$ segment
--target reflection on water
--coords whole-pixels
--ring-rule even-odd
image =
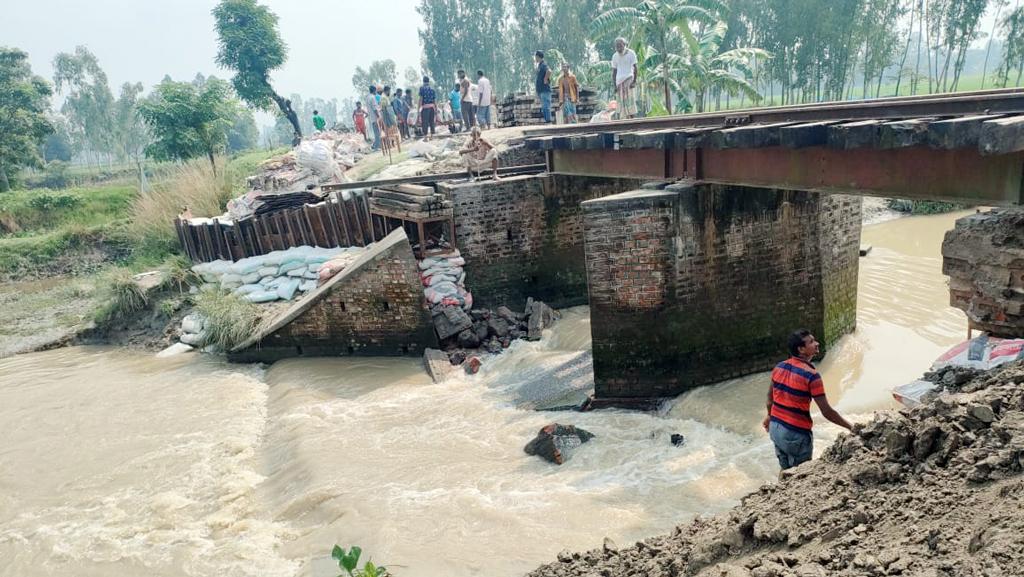
[[[621,543],[664,531],[694,515],[726,510],[747,492],[774,478],[778,467],[760,425],[767,383],[763,373],[686,393],[658,415],[613,411],[586,414],[534,412],[523,407],[558,405],[591,388],[589,312],[575,308],[540,342],[518,342],[475,375],[431,385],[417,360],[306,359],[281,362],[266,370],[228,365],[208,358],[161,359],[106,349],[75,348],[0,360],[0,575],[312,575],[334,544],[359,545],[377,561],[406,567],[401,575],[518,575],[562,550],[596,547],[606,535]],[[842,340],[822,364],[828,392],[841,411],[858,415],[890,405],[889,386],[916,377],[940,352],[964,336],[963,316],[949,307],[937,249],[954,216],[895,220],[864,229],[864,241],[875,249],[861,264],[858,332]],[[556,419],[589,429],[598,436],[561,468],[524,455],[521,448],[542,425]],[[818,419],[818,450],[836,432]],[[685,447],[671,446],[670,434],[685,434]]]

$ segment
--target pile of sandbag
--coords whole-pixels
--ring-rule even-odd
[[[204,345],[207,337],[207,333],[205,324],[207,320],[201,314],[194,312],[183,318],[181,325],[181,331],[180,342],[193,347],[200,347]]]
[[[420,276],[424,288],[424,295],[428,303],[432,305],[443,305],[458,306],[466,310],[472,309],[473,303],[472,295],[465,287],[466,274],[463,269],[465,262],[457,249],[446,255],[430,257],[419,262]]]
[[[235,262],[220,260],[194,266],[193,270],[205,280],[207,290],[214,288],[231,292],[255,303],[292,300],[298,294],[315,290],[321,277],[320,273],[325,263],[334,262],[330,270],[337,269],[337,264],[344,258],[346,262],[351,262],[363,251],[363,247],[327,248],[301,246],[285,250],[274,251],[265,255],[244,258]]]

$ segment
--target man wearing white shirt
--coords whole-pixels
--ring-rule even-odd
[[[478,81],[477,82],[477,94],[475,102],[476,107],[478,124],[482,130],[491,128],[491,98],[492,94],[491,83],[482,70],[477,70]]]
[[[617,98],[623,113],[629,118],[634,118],[636,114],[636,107],[634,93],[637,75],[637,57],[634,51],[626,47],[626,40],[620,37],[615,40],[615,52],[611,59],[613,81]]]

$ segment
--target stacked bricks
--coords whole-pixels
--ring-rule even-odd
[[[426,347],[437,347],[437,340],[424,302],[415,259],[405,233],[400,229],[370,247],[367,254],[296,306],[300,311],[294,318],[266,336],[254,346],[231,354],[232,360],[271,362],[278,359],[299,356],[396,355],[421,356]]]
[[[530,126],[544,124],[540,101],[536,95],[525,92],[508,93],[498,104],[498,120],[501,126],[505,127],[518,126]],[[597,107],[597,90],[587,87],[580,87],[579,92],[579,99],[577,103],[577,119],[579,123],[589,123]],[[553,79],[552,84],[552,116],[556,117],[561,108],[559,90]]]
[[[611,399],[668,397],[693,387],[764,370],[786,357],[785,340],[792,329],[807,327],[829,344],[854,326],[856,306],[856,274],[859,239],[860,200],[838,199],[808,193],[681,183],[659,191],[642,190],[583,203],[593,342],[596,398]],[[828,328],[825,317],[829,310],[836,320]]]
[[[518,310],[529,296],[558,308],[583,304],[588,301],[583,241],[582,202],[633,188],[640,183],[635,180],[541,175],[512,177],[497,181],[439,183],[438,188],[453,202],[457,245],[466,261],[467,285],[479,305],[490,307],[506,305]]]

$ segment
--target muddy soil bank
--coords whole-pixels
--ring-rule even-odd
[[[877,413],[871,422],[857,426],[854,433],[841,435],[820,458],[789,471],[780,481],[747,496],[729,513],[679,526],[673,532],[621,548],[606,540],[603,547],[582,553],[562,552],[555,562],[532,571],[530,577],[636,576],[777,577],[896,575],[959,577],[1020,575],[1024,560],[1024,479],[1020,475],[1024,458],[1024,363],[1020,362],[979,376],[916,409]]]

